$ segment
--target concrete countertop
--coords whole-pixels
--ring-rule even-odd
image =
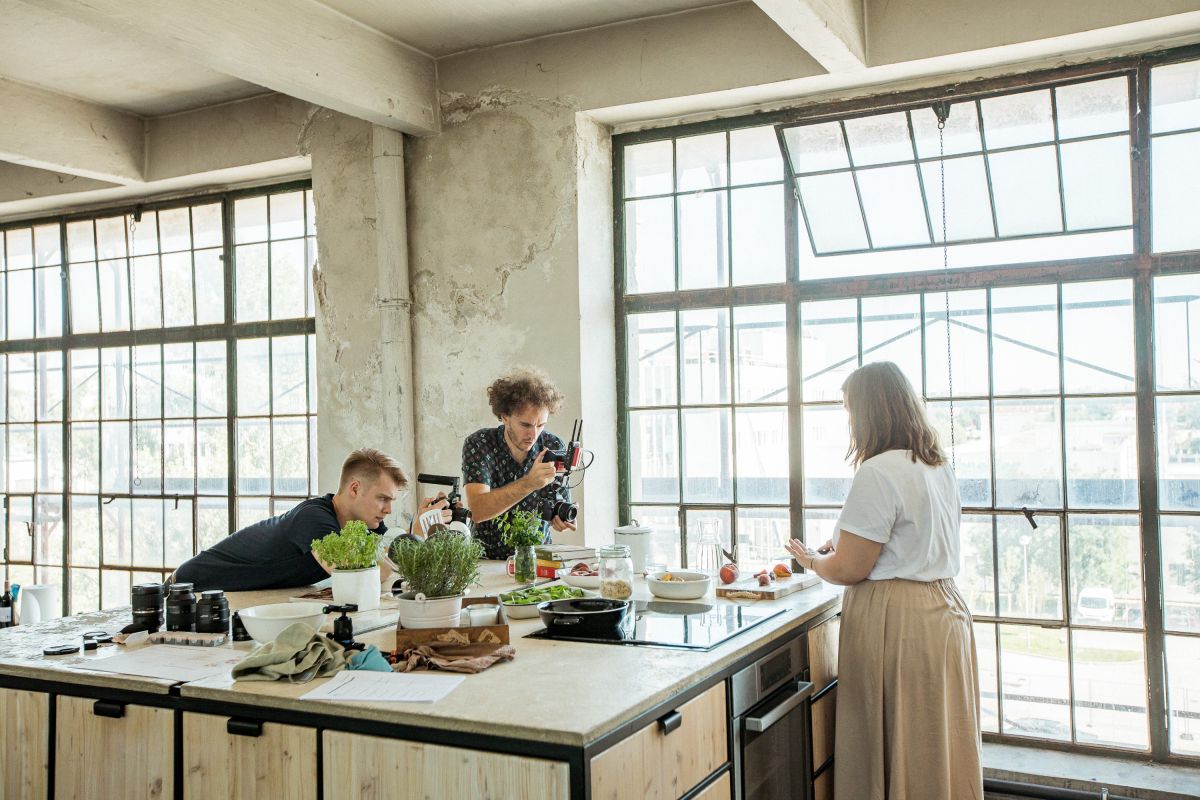
[[[739,602],[759,609],[782,608],[786,611],[708,652],[634,646],[620,646],[523,638],[542,627],[539,619],[510,621],[511,641],[518,653],[512,662],[498,664],[477,675],[470,675],[447,697],[435,703],[391,703],[377,704],[299,700],[302,695],[329,679],[319,679],[300,686],[278,682],[235,682],[225,675],[182,685],[181,696],[220,702],[353,717],[365,720],[584,747],[742,658],[766,646],[839,603],[842,589],[821,584],[773,601],[732,601],[717,599],[718,603]],[[484,569],[482,594],[493,594],[518,588],[499,563],[489,562]],[[396,646],[391,628],[356,636],[357,640],[389,650]],[[651,599],[643,580],[636,580],[635,599]]]
[[[41,650],[46,646],[60,644],[81,645],[82,633],[100,630],[114,635],[132,622],[132,606],[93,612],[0,630],[0,674],[37,680],[58,681],[88,686],[165,695],[176,685],[175,681],[99,671],[92,668],[96,662],[127,651],[118,645],[106,645],[94,650],[59,656],[45,656]],[[393,630],[398,618],[395,600],[385,595],[378,610],[353,614],[356,631]],[[289,597],[313,590],[315,586],[296,589],[227,593],[231,611],[271,602],[287,602]],[[228,646],[251,651],[255,643],[247,642]],[[329,615],[322,630],[331,630],[333,615]]]
[[[573,746],[586,746],[746,656],[765,647],[840,602],[841,588],[821,584],[776,600],[736,601],[706,597],[703,602],[736,603],[762,610],[781,608],[785,612],[709,651],[567,642],[523,638],[542,627],[539,619],[510,620],[510,635],[517,654],[512,662],[498,664],[479,674],[469,675],[450,695],[436,703],[360,703],[299,700],[327,678],[300,685],[278,682],[235,682],[226,675],[180,685],[182,697],[300,712],[352,716],[358,719]],[[78,640],[83,631],[102,630],[115,634],[132,620],[129,607],[0,630],[0,674],[163,695],[179,684],[169,681],[93,671],[88,664],[124,650],[110,645],[92,653],[47,657],[40,652],[45,645]],[[355,615],[356,639],[384,650],[395,649],[394,629],[398,616],[393,600],[385,597],[380,610]],[[481,584],[471,595],[491,595],[519,588],[500,562],[483,562]],[[283,602],[310,589],[228,593],[231,610],[272,602]],[[643,580],[636,579],[634,599],[652,599]],[[225,645],[250,652],[254,645],[248,642]]]

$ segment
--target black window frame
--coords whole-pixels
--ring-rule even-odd
[[[226,428],[227,493],[215,494],[181,493],[164,492],[105,492],[98,474],[96,491],[87,490],[85,496],[98,496],[103,504],[114,500],[191,501],[191,552],[199,551],[198,517],[202,500],[226,498],[227,534],[238,530],[237,431],[239,419],[237,393],[237,348],[239,341],[268,337],[303,335],[309,337],[316,333],[315,306],[310,310],[311,316],[290,319],[236,322],[236,276],[237,272],[234,203],[243,199],[312,189],[312,181],[308,178],[245,188],[186,195],[157,200],[90,207],[84,210],[0,221],[0,231],[49,225],[58,225],[61,251],[60,278],[62,310],[62,335],[14,340],[0,339],[0,355],[49,353],[62,353],[62,419],[51,423],[62,427],[62,555],[61,568],[61,598],[64,611],[71,609],[71,514],[72,504],[71,467],[71,372],[68,353],[77,349],[216,342],[225,344],[226,381],[225,412],[223,418]],[[217,203],[221,204],[223,312],[223,322],[169,327],[157,327],[75,334],[71,328],[71,294],[67,226],[72,222],[128,215],[138,222],[144,213]],[[37,489],[27,493],[10,493],[0,486],[0,510],[4,527],[0,529],[1,563],[34,566],[33,561],[8,560],[10,499],[27,498],[36,505]],[[104,564],[102,543],[98,564],[79,567],[98,571],[98,598],[103,608],[103,574],[105,569],[166,573],[162,566]],[[316,453],[310,451],[308,475],[312,475]],[[271,486],[266,497],[270,504],[276,496]],[[272,348],[267,353],[274,373]],[[309,362],[306,358],[305,373],[309,381]],[[193,280],[193,305],[197,290]],[[316,237],[306,226],[306,235]]]
[[[778,304],[786,307],[788,390],[790,535],[802,538],[804,504],[799,352],[799,308],[802,301],[867,297],[1124,278],[1132,279],[1135,346],[1135,399],[1138,460],[1138,507],[1135,512],[1141,520],[1142,581],[1149,734],[1149,752],[985,732],[984,741],[1015,743],[1035,741],[1044,748],[1127,757],[1195,766],[1200,756],[1171,754],[1168,723],[1166,655],[1157,453],[1155,427],[1157,393],[1154,378],[1154,277],[1200,272],[1200,250],[1154,253],[1152,242],[1150,96],[1150,70],[1154,67],[1200,59],[1200,46],[1193,45],[1063,67],[913,90],[818,102],[803,107],[613,135],[612,140],[614,283],[618,420],[618,511],[625,520],[632,517],[628,377],[628,318],[630,314]],[[925,108],[941,100],[957,102],[1116,76],[1129,76],[1133,250],[1131,254],[944,270],[801,280],[799,270],[800,201],[785,156],[782,180],[793,188],[785,193],[785,277],[782,283],[627,294],[626,280],[624,158],[625,146],[772,125],[782,141],[782,126]],[[686,509],[738,508],[737,501],[713,505],[685,501],[682,496],[675,502],[637,504],[677,506],[681,551],[686,555]],[[732,543],[737,544],[736,513],[732,513]],[[684,194],[675,186],[673,169],[671,195]],[[678,286],[679,254],[676,240],[676,269]]]

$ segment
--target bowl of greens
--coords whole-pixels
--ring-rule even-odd
[[[560,584],[546,584],[499,594],[499,598],[508,619],[522,619],[538,617],[538,604],[552,600],[578,599],[590,595],[585,590]]]

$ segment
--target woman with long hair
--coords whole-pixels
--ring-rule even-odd
[[[839,653],[839,688],[837,697],[834,784],[838,800],[979,800],[983,797],[979,713],[979,685],[971,615],[953,580],[959,569],[961,509],[956,479],[912,385],[894,363],[877,361],[853,372],[842,385],[844,405],[849,414],[850,446],[847,455],[857,470],[831,540],[815,550],[794,538],[786,547],[800,565],[828,582],[844,586]]]

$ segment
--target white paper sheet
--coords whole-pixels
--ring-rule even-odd
[[[224,648],[154,644],[138,648],[132,651],[86,662],[86,666],[94,670],[187,682],[227,673],[246,656],[245,652]]]
[[[338,673],[326,683],[303,695],[299,699],[314,700],[416,702],[435,702],[445,697],[466,678],[461,675],[444,675],[376,672],[347,670]]]

